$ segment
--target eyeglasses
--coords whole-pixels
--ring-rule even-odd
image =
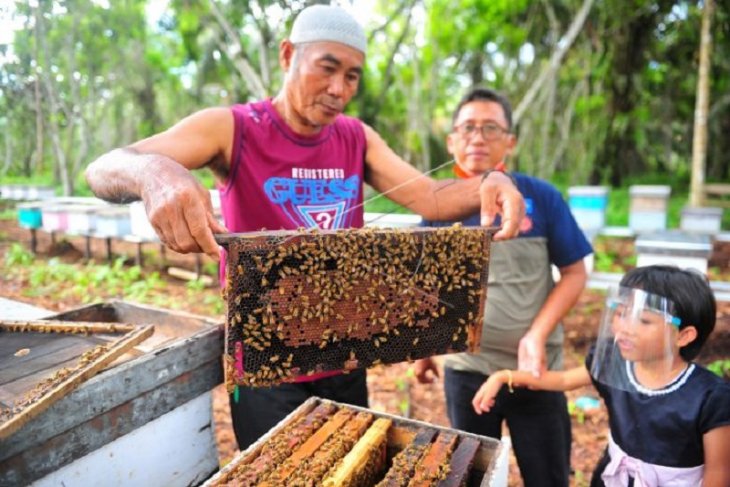
[[[480,132],[483,138],[488,141],[495,140],[505,133],[509,133],[509,130],[505,129],[494,123],[487,123],[483,125],[478,125],[471,123],[465,123],[454,127],[454,130],[461,136],[466,139],[471,138],[478,132]]]

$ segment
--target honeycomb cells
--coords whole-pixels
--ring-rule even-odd
[[[269,386],[302,375],[334,370],[347,370],[416,359],[437,354],[474,350],[479,344],[485,300],[491,229],[455,227],[445,228],[389,229],[355,229],[326,232],[270,232],[240,237],[229,243],[227,269],[226,382],[230,389],[234,385]]]

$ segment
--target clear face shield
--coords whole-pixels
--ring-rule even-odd
[[[682,370],[683,362],[677,360],[678,350],[677,338],[680,321],[674,314],[674,304],[665,297],[652,294],[639,289],[620,287],[610,289],[607,295],[606,304],[599,328],[595,352],[590,372],[595,380],[614,388],[630,391],[646,389],[659,389],[671,383]]]

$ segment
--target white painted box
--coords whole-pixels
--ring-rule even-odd
[[[648,233],[667,229],[667,217],[668,201],[671,191],[671,187],[664,185],[635,185],[630,187],[630,204],[629,227],[637,233]]]
[[[653,265],[675,265],[681,268],[693,268],[706,275],[708,267],[708,260],[712,253],[712,243],[709,236],[676,231],[667,231],[638,236],[635,242],[635,250],[637,254],[637,267]]]
[[[102,237],[121,238],[131,233],[131,226],[129,206],[110,206],[110,207],[97,210],[96,215],[96,227],[94,235],[98,237]]]
[[[686,232],[706,234],[716,234],[720,232],[721,228],[723,213],[723,208],[715,207],[684,207],[681,214],[680,229]]]

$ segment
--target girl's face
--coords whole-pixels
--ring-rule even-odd
[[[651,389],[658,389],[670,383],[686,366],[686,361],[680,356],[680,349],[696,339],[696,328],[690,323],[683,323],[673,302],[665,297],[647,292],[637,288],[620,287],[608,291],[606,306],[600,324],[590,372],[595,380],[609,386],[628,391],[635,391],[640,386]]]
[[[634,362],[653,362],[675,357],[679,352],[677,341],[678,330],[666,313],[646,308],[642,310],[633,312],[626,309],[625,305],[617,304],[612,321],[612,330],[623,359]]]

